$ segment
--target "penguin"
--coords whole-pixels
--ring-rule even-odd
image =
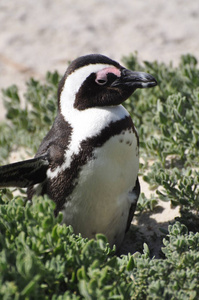
[[[90,54],[78,58],[71,62],[58,86],[58,112],[52,127],[43,140],[34,158],[0,167],[0,187],[27,187],[27,199],[32,199],[34,194],[39,195],[47,194],[56,204],[55,215],[62,211],[63,221],[66,225],[72,225],[75,233],[90,239],[95,237],[97,233],[105,234],[111,247],[115,245],[118,250],[121,245],[125,234],[128,230],[132,221],[140,191],[140,186],[138,177],[139,163],[139,137],[131,117],[122,104],[138,88],[145,88],[157,86],[156,78],[147,73],[128,70],[117,62],[103,55],[97,54]]]

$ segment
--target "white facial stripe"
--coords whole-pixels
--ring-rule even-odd
[[[113,66],[106,64],[91,64],[76,70],[72,73],[66,79],[60,98],[60,104],[61,112],[64,116],[66,111],[69,110],[73,109],[76,93],[77,93],[83,83],[86,79],[91,73],[95,73],[102,69],[107,68],[113,67]]]

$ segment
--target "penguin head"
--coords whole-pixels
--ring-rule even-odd
[[[64,76],[60,82],[58,90],[58,104],[59,110],[68,109],[76,109],[80,111],[91,108],[96,107],[116,106],[122,103],[138,88],[145,88],[157,85],[155,78],[149,74],[142,72],[136,72],[126,69],[117,62],[103,55],[97,54],[89,54],[91,55],[82,56],[73,61],[69,66]]]

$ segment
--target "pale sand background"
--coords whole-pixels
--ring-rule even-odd
[[[24,91],[26,82],[31,75],[38,79],[44,79],[46,72],[57,70],[63,75],[68,61],[81,55],[92,53],[101,53],[120,61],[122,57],[138,50],[140,61],[147,60],[151,61],[156,60],[167,63],[171,61],[176,65],[181,54],[192,53],[199,59],[199,0],[174,0],[170,1],[160,0],[83,0],[42,0],[38,1],[30,0],[0,0],[0,89],[16,83],[19,87],[21,96]],[[148,242],[148,235],[153,234],[154,229],[157,233],[160,226],[167,227],[167,221],[174,218],[177,212],[169,209],[169,204],[160,203],[164,207],[158,209],[155,215],[146,214],[138,220]],[[5,113],[3,108],[1,95],[0,102],[0,120],[4,119]],[[146,184],[142,184],[142,191],[149,193]]]

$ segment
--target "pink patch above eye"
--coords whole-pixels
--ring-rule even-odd
[[[107,74],[111,73],[117,76],[118,77],[122,76],[121,75],[121,71],[115,67],[109,67],[105,68],[101,70],[96,73],[96,81],[107,81]]]

